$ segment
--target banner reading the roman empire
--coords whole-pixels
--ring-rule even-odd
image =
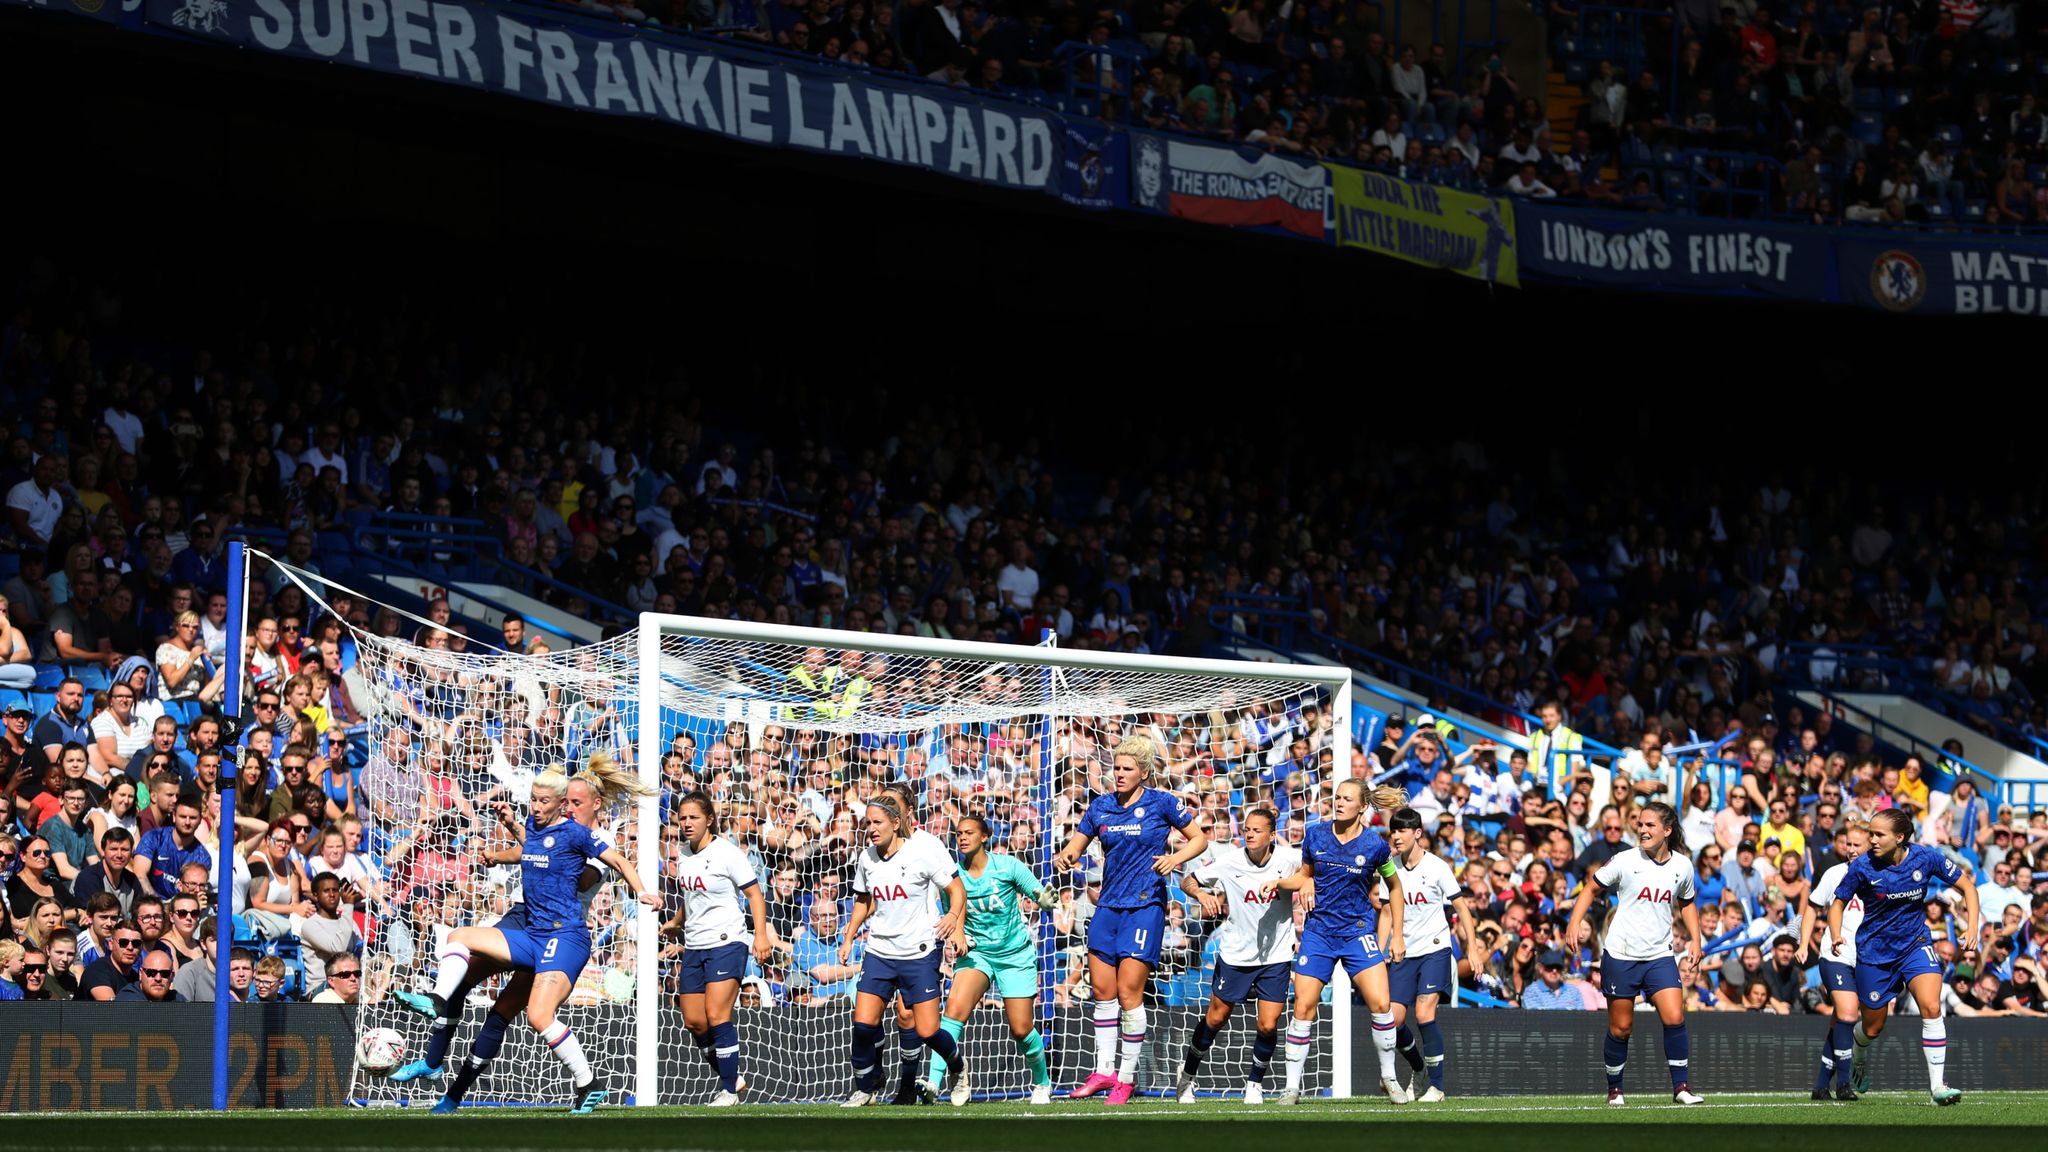
[[[1338,245],[1366,249],[1417,264],[1450,270],[1481,280],[1518,287],[1519,283],[1514,214],[1507,201],[1403,180],[1385,174],[1336,165],[1325,165],[1330,174],[1336,221],[1335,235]]]

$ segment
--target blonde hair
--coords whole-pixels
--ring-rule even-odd
[[[551,763],[533,778],[531,788],[535,790],[547,790],[559,796],[565,793],[569,778],[565,767],[558,763]]]
[[[174,625],[182,625],[188,623],[198,624],[202,620],[196,611],[186,610],[179,613],[173,621]]]
[[[4,971],[8,965],[25,954],[25,949],[19,944],[11,940],[0,940],[0,971]]]
[[[1389,785],[1369,787],[1364,780],[1354,777],[1339,781],[1336,788],[1353,787],[1357,789],[1362,804],[1369,808],[1389,812],[1395,811],[1407,804],[1406,792],[1397,786]]]
[[[572,778],[583,782],[592,789],[601,809],[608,809],[627,797],[638,798],[656,795],[657,790],[640,779],[637,773],[620,764],[610,754],[599,752],[589,758],[583,771]]]
[[[1149,779],[1156,770],[1159,759],[1158,747],[1154,741],[1146,736],[1134,734],[1124,738],[1114,750],[1113,757],[1131,756],[1136,762],[1136,766]]]

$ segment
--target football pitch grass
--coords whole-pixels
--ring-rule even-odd
[[[1472,1098],[1398,1108],[1381,1099],[1308,1100],[1292,1108],[1216,1099],[1185,1105],[1162,1099],[1140,1100],[1123,1109],[1061,1100],[1035,1109],[1019,1102],[921,1108],[754,1105],[736,1109],[608,1107],[588,1116],[569,1116],[564,1108],[473,1108],[451,1117],[429,1116],[423,1107],[285,1112],[102,1114],[93,1117],[15,1116],[0,1124],[0,1147],[69,1152],[267,1152],[273,1148],[303,1152],[563,1152],[650,1149],[763,1152],[1120,1152],[1133,1148],[1231,1152],[1354,1152],[1367,1140],[1406,1152],[1448,1152],[1483,1147],[1607,1152],[1608,1141],[1653,1128],[1657,1152],[1791,1146],[1813,1139],[1791,1128],[1865,1128],[1864,1138],[1926,1129],[1945,1148],[1970,1137],[2015,1135],[2029,1145],[2048,1129],[2048,1092],[1969,1093],[1959,1107],[1935,1108],[1923,1093],[1879,1092],[1852,1104],[1811,1102],[1802,1094],[1729,1094],[1689,1107],[1673,1105],[1664,1093],[1648,1093],[1617,1109],[1599,1099],[1547,1097]]]

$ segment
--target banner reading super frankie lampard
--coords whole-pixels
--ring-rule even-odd
[[[1491,282],[1519,287],[1514,213],[1507,201],[1403,180],[1385,174],[1328,164],[1336,207],[1336,242],[1341,246],[1363,248],[1422,265],[1446,269]]]
[[[946,89],[757,53],[727,41],[689,40],[567,17],[557,21],[541,10],[496,8],[470,0],[145,0],[146,20],[156,28],[272,53],[327,61],[487,90],[596,113],[658,120],[753,143],[886,161],[989,184],[1056,193],[1060,121],[1052,114],[1021,104],[955,96]]]

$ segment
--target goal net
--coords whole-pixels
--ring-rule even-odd
[[[1327,817],[1332,785],[1350,772],[1349,680],[1344,669],[968,643],[645,615],[636,634],[546,657],[483,655],[383,641],[360,641],[362,678],[376,685],[367,776],[373,838],[387,849],[391,925],[371,934],[371,970],[408,989],[432,978],[433,939],[456,925],[489,923],[517,894],[517,868],[481,869],[464,856],[475,830],[453,797],[509,799],[523,809],[532,771],[552,761],[575,764],[599,749],[635,766],[660,794],[612,821],[642,871],[672,868],[676,801],[696,788],[713,796],[723,833],[746,851],[762,879],[774,944],[768,964],[750,963],[736,1014],[749,1101],[817,1101],[844,1097],[854,978],[837,964],[838,931],[852,909],[851,873],[866,804],[891,780],[912,784],[920,825],[951,847],[959,820],[971,814],[989,821],[992,851],[1013,855],[1059,895],[1057,911],[1029,916],[1041,943],[1038,1018],[1058,1087],[1073,1086],[1093,1068],[1086,948],[1090,863],[1058,876],[1049,863],[1094,795],[1108,788],[1113,747],[1132,732],[1153,737],[1164,756],[1155,786],[1176,793],[1218,844],[1229,843],[1253,807],[1276,809],[1284,842],[1298,843],[1309,820]],[[706,1102],[716,1089],[675,1005],[679,944],[659,938],[657,917],[639,914],[622,885],[607,881],[591,898],[592,959],[564,1013],[602,1074],[642,1102]],[[1173,877],[1163,958],[1147,993],[1152,1024],[1139,1088],[1170,1092],[1193,1025],[1208,999],[1216,930]],[[1030,1088],[997,999],[977,1005],[964,1034],[978,1097],[1024,1096]],[[470,1100],[515,1103],[562,1099],[561,1071],[522,1025]],[[1348,1084],[1348,1000],[1327,1002],[1306,1086],[1343,1092]],[[1253,1010],[1246,1005],[1211,1049],[1198,1089],[1239,1091],[1250,1051]],[[399,1028],[415,1053],[425,1042],[427,1021],[385,1001],[365,1009],[363,1025]],[[360,1085],[365,1099],[431,1099],[435,1088],[376,1080]],[[497,982],[480,987],[453,1054],[460,1059]],[[897,1030],[890,1021],[889,1086],[896,1082]],[[403,847],[407,828],[427,849]]]

